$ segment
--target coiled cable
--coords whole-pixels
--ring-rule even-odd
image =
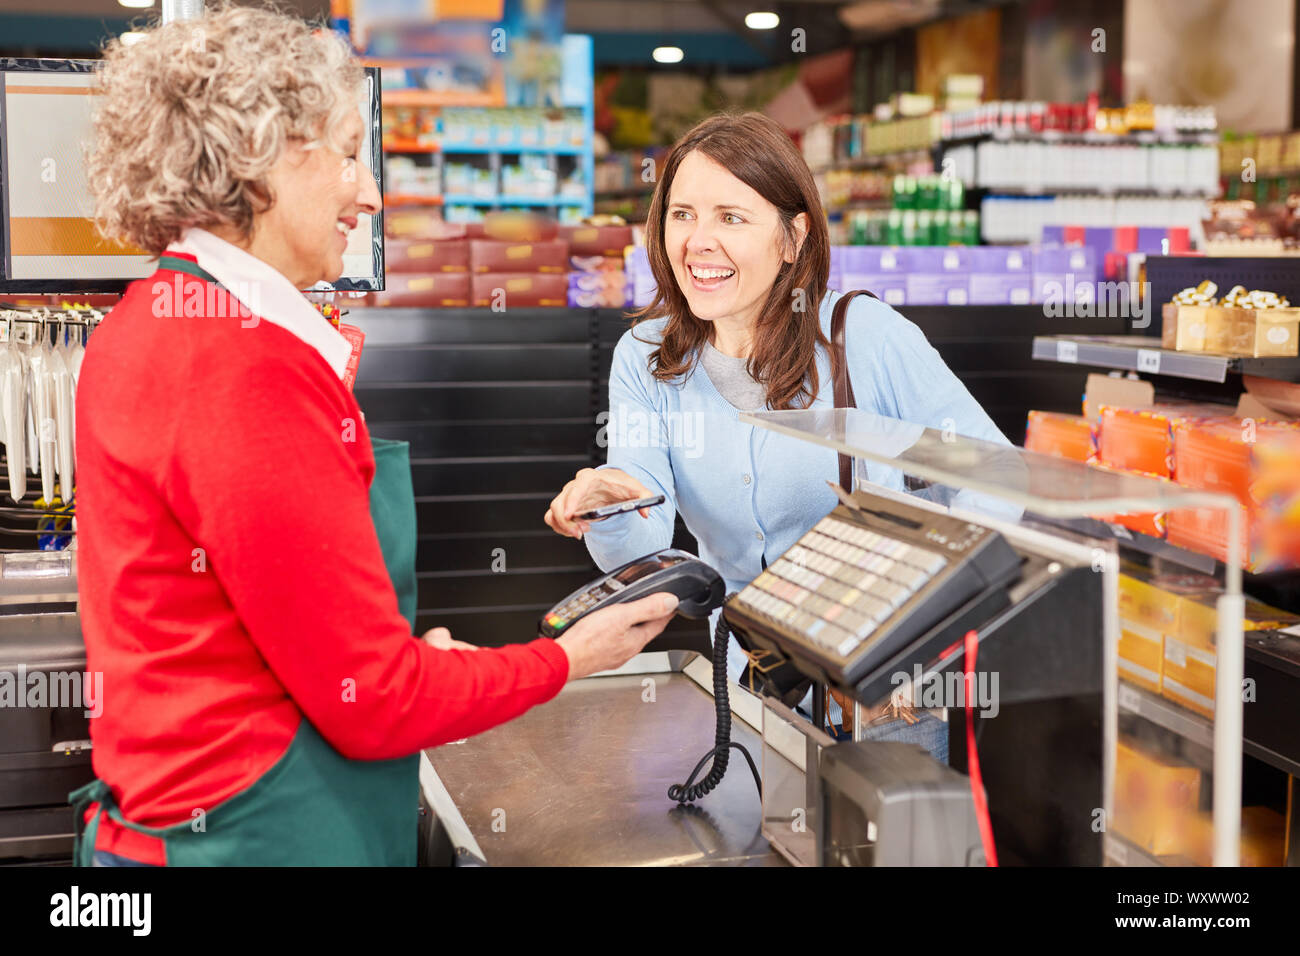
[[[707,795],[722,781],[728,766],[730,748],[738,748],[747,761],[761,800],[762,796],[762,785],[760,776],[752,756],[742,744],[731,740],[731,714],[729,702],[727,663],[730,629],[725,620],[725,614],[719,614],[713,641],[713,687],[716,717],[715,746],[702,757],[684,784],[672,784],[668,790],[668,797],[679,804],[690,803]],[[714,761],[708,773],[698,784],[693,782],[710,757]]]

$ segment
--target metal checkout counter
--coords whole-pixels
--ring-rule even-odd
[[[571,683],[551,702],[477,737],[422,754],[422,860],[431,865],[1096,865],[1116,859],[1098,809],[1110,816],[1121,709],[1134,710],[1132,688],[1118,684],[1117,542],[1105,517],[1193,508],[1227,511],[1230,548],[1240,531],[1234,499],[927,429],[851,408],[745,413],[742,420],[789,440],[826,446],[855,457],[858,489],[740,593],[727,596],[722,617],[764,675],[758,695],[725,679],[725,651],[711,662],[690,651],[641,655],[617,672]],[[1214,863],[1235,866],[1240,819],[1242,630],[1239,562],[1231,550],[1218,607],[1218,684],[1213,735]],[[950,764],[944,768],[919,746],[865,740],[866,713],[921,674],[911,693],[918,706],[947,706]],[[671,579],[672,552],[633,561],[559,604],[542,622],[567,619]],[[804,696],[810,679],[856,699],[853,740],[837,743],[791,707]],[[998,677],[995,707],[953,696],[966,671]],[[719,782],[717,766],[692,795],[681,792],[720,753],[730,757]],[[931,484],[915,496],[898,491],[902,474]],[[762,767],[760,791],[738,743]]]
[[[1240,832],[1243,652],[1238,513],[1233,499],[930,430],[852,409],[744,414],[797,454],[803,441],[828,446],[857,458],[857,489],[739,594],[725,596],[715,572],[683,552],[663,552],[631,563],[562,602],[541,624],[552,634],[595,605],[670,586],[700,616],[723,602],[725,624],[757,662],[759,694],[726,681],[724,640],[710,661],[690,650],[641,655],[618,672],[570,683],[554,700],[475,738],[426,751],[421,758],[421,862],[430,865],[945,865],[1101,863],[1121,859],[1119,838],[1096,826],[1099,807],[1110,817],[1118,730],[1145,719],[1177,732],[1190,718],[1118,678],[1117,543],[1097,517],[1193,508],[1226,510],[1230,552],[1218,614],[1215,718],[1198,726],[1200,745],[1211,742],[1214,863],[1235,866]],[[72,823],[65,796],[91,775],[85,712],[80,708],[0,707],[0,861],[57,862],[70,854]],[[0,672],[75,672],[85,667],[75,607],[75,559],[71,553],[0,555]],[[918,746],[864,740],[867,710],[897,690],[899,676],[910,678],[918,707],[947,707],[950,759],[945,768]],[[792,711],[813,680],[868,706],[854,708],[854,740],[836,743],[811,720]],[[996,713],[950,697],[966,670],[998,677]],[[902,493],[902,473],[932,484],[916,496]],[[928,699],[938,680],[949,696]]]

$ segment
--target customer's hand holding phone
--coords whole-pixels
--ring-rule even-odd
[[[590,529],[591,521],[580,516],[596,509],[619,503],[652,497],[652,493],[641,482],[620,470],[612,468],[593,469],[587,468],[579,471],[553,500],[544,517],[546,524],[562,535],[579,538]],[[648,506],[636,509],[643,518],[648,517]]]

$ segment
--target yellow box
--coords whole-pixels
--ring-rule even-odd
[[[1126,627],[1129,622],[1151,629],[1161,634],[1176,632],[1178,620],[1178,596],[1153,584],[1146,570],[1135,565],[1126,565],[1118,580],[1118,596],[1119,616]]]
[[[1162,856],[1188,851],[1200,794],[1201,772],[1197,768],[1176,762],[1147,748],[1133,740],[1123,737],[1118,741],[1115,775],[1114,813],[1111,825],[1115,831],[1153,855]]]
[[[1133,684],[1144,688],[1156,694],[1160,694],[1163,664],[1163,636],[1160,632],[1129,621],[1121,621],[1121,631],[1118,666],[1120,677]]]
[[[1270,356],[1297,357],[1300,341],[1300,308],[1278,308],[1264,310],[1232,309],[1233,317],[1227,349],[1230,354],[1255,357]]]
[[[1213,718],[1214,712],[1216,669],[1217,656],[1215,650],[1193,646],[1166,635],[1164,643],[1164,656],[1161,683],[1161,692],[1164,697],[1209,718]]]
[[[1249,806],[1241,808],[1241,829],[1239,862],[1241,867],[1279,867],[1284,865],[1286,848],[1285,817],[1270,808],[1261,806]],[[1211,866],[1213,859],[1213,826],[1211,814],[1198,812],[1194,816],[1191,831],[1191,843],[1186,854],[1196,865]]]
[[[1231,348],[1237,333],[1237,311],[1250,311],[1218,306],[1210,306],[1203,309],[1205,330],[1202,345],[1204,351],[1223,354],[1231,354]]]
[[[1205,351],[1208,331],[1209,311],[1215,307],[1205,306],[1179,306],[1176,325],[1175,348],[1180,351]]]
[[[1217,603],[1218,593],[1184,594],[1178,597],[1177,616],[1178,623],[1175,631],[1167,632],[1188,646],[1209,650],[1215,646],[1217,630]],[[1252,598],[1246,597],[1243,619],[1243,629],[1248,632],[1258,630],[1278,630],[1300,624],[1300,616],[1272,607]]]

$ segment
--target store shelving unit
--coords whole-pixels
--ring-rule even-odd
[[[1287,357],[1256,358],[1163,349],[1159,336],[1036,335],[1033,340],[1032,356],[1041,362],[1102,368],[1155,377],[1163,389],[1218,385],[1239,390],[1242,374],[1300,383],[1300,359]],[[1284,632],[1259,631],[1243,634],[1243,675],[1256,689],[1255,699],[1243,711],[1242,753],[1292,777],[1300,776],[1300,655],[1300,628]],[[1290,260],[1259,258],[1153,257],[1147,260],[1149,302],[1167,302],[1177,291],[1207,278],[1226,288],[1239,282],[1252,287],[1277,289],[1290,298],[1300,292],[1300,269]],[[1170,700],[1120,679],[1118,687],[1118,709],[1159,728],[1187,744],[1184,754],[1203,754],[1213,749],[1214,723]],[[1123,547],[1221,578],[1225,566],[1211,556],[1194,553],[1119,526],[1088,519],[1088,527],[1076,529],[1101,537],[1108,528]],[[1243,590],[1292,611],[1300,609],[1300,575],[1292,571],[1265,575],[1243,574]],[[1120,865],[1159,866],[1185,864],[1181,858],[1157,858],[1116,834],[1107,834],[1106,861]],[[1293,864],[1298,860],[1294,841],[1287,851]]]
[[[394,193],[386,199],[392,205],[434,205],[465,207],[487,210],[524,208],[544,210],[563,221],[591,215],[594,209],[593,181],[594,177],[593,130],[594,121],[592,41],[587,35],[565,35],[563,45],[565,68],[576,75],[564,77],[564,102],[557,106],[528,108],[539,113],[560,110],[580,115],[581,141],[555,142],[517,129],[501,128],[479,140],[449,139],[436,133],[414,138],[385,137],[384,146],[385,157],[413,157],[417,165],[429,168],[430,192]],[[573,163],[585,190],[579,195],[560,191],[547,195],[516,195],[502,190],[502,168],[522,156],[543,156],[551,177],[558,183],[562,169]],[[456,93],[418,89],[384,89],[384,109],[410,107],[440,111],[447,108],[505,109],[504,88],[494,83],[481,93]],[[466,162],[488,168],[493,190],[485,195],[449,192],[445,167],[448,162]],[[382,66],[386,61],[367,61]]]
[[[1291,382],[1300,382],[1300,358],[1280,357],[1264,357],[1256,358],[1170,350],[1161,347],[1159,338],[1140,336],[1041,335],[1033,339],[1033,359],[1041,360],[1219,383],[1226,382],[1228,374],[1248,374]]]

